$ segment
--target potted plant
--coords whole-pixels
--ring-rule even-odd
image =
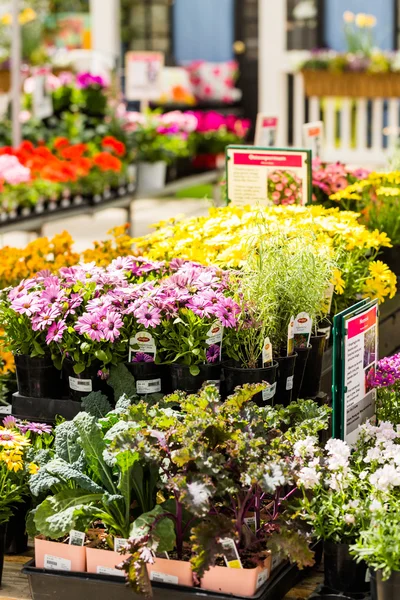
[[[293,448],[293,441],[304,437],[306,431],[316,433],[327,426],[328,409],[318,407],[312,402],[292,406],[287,409],[260,408],[250,400],[264,385],[248,385],[239,389],[222,404],[216,386],[206,386],[197,394],[188,395],[178,392],[165,399],[163,403],[150,407],[144,402],[132,405],[125,417],[129,424],[113,442],[110,452],[124,450],[138,455],[163,472],[159,485],[162,495],[168,499],[133,523],[124,568],[136,590],[148,589],[147,574],[142,565],[147,563],[151,579],[174,583],[186,582],[186,575],[176,576],[177,569],[186,574],[191,565],[196,583],[200,581],[202,588],[227,593],[240,593],[251,596],[269,576],[270,547],[278,547],[301,565],[312,562],[312,555],[301,535],[278,519],[282,506],[296,489],[284,487],[295,480],[288,458]],[[168,553],[170,560],[159,562],[160,551]],[[241,566],[233,569],[225,567],[224,556],[229,565]],[[151,577],[155,569],[158,575]],[[176,405],[180,410],[170,409]],[[271,446],[266,440],[274,441]]]
[[[165,186],[167,165],[172,163],[177,159],[188,155],[187,131],[178,114],[172,113],[165,115],[161,115],[156,112],[150,112],[145,115],[132,113],[129,114],[129,130],[132,131],[133,146],[136,152],[136,158],[138,162],[138,186],[137,191],[141,193],[159,190]]]

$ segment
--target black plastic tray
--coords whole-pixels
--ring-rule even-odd
[[[316,588],[315,592],[313,592],[309,598],[309,600],[370,600],[371,598],[370,594],[366,593],[351,593],[339,592],[330,589],[322,584]]]
[[[12,395],[12,413],[16,418],[46,423],[53,424],[57,415],[64,417],[67,420],[71,420],[81,411],[81,403],[73,401],[69,399],[59,399],[37,398],[25,397],[17,392]]]
[[[53,598],[60,600],[86,600],[91,597],[101,600],[128,600],[134,598],[144,598],[139,596],[118,577],[110,576],[100,576],[95,574],[52,571],[35,568],[33,559],[23,567],[22,572],[27,575],[33,600],[46,600]],[[271,577],[257,592],[252,600],[282,600],[288,591],[306,574],[307,570],[300,572],[295,565],[284,564],[273,572]],[[210,600],[249,600],[243,597],[210,592],[200,589],[152,582],[154,600],[193,600],[203,598]]]

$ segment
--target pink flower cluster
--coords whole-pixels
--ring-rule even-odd
[[[9,154],[5,154],[0,157],[0,179],[9,184],[16,185],[23,183],[29,182],[31,178],[31,173],[30,169],[22,165],[19,161],[17,157]]]
[[[396,383],[396,381],[400,380],[400,352],[399,354],[381,359],[378,363],[377,368],[375,373],[371,370],[368,377],[368,382],[371,387],[378,388],[391,386]]]
[[[343,164],[338,162],[329,164],[323,162],[318,158],[314,158],[312,166],[312,184],[314,188],[313,200],[318,201],[318,190],[328,197],[331,195],[345,188],[349,185],[368,176],[369,171],[362,169],[357,169],[351,170]]]
[[[197,126],[197,120],[196,116],[189,112],[173,111],[162,114],[155,113],[147,114],[132,111],[128,112],[123,108],[119,106],[119,117],[125,124],[125,130],[133,132],[139,129],[156,129],[158,133],[167,134],[188,134],[196,130]]]
[[[212,111],[207,112],[195,111],[185,113],[193,115],[197,119],[197,123],[196,133],[206,133],[221,130],[219,129],[224,129],[229,132],[234,134],[241,138],[245,137],[251,125],[251,121],[247,119],[241,119],[234,115],[225,115]]]
[[[276,170],[268,174],[268,198],[276,205],[287,205],[300,204],[302,200],[302,181],[296,174],[294,171],[286,170]]]

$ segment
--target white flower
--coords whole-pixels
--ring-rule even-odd
[[[373,499],[369,507],[369,509],[371,512],[375,512],[380,511],[383,507],[382,503],[376,499]]]
[[[277,464],[271,464],[267,469],[263,476],[263,485],[268,492],[274,493],[277,487],[285,484],[285,478],[281,466]]]
[[[313,457],[315,453],[318,442],[317,438],[314,436],[308,436],[303,439],[296,442],[293,447],[294,449],[294,454],[296,457],[300,457],[304,458],[308,456]]]
[[[371,474],[369,478],[371,485],[375,487],[381,491],[387,491],[390,487],[400,486],[400,470],[393,465],[387,464],[382,467],[376,470],[376,472]]]
[[[346,514],[344,517],[344,519],[345,523],[350,524],[354,524],[356,519],[355,520],[355,516],[351,514]]]
[[[396,438],[397,434],[392,424],[388,422],[381,422],[379,426],[376,429],[376,436],[377,440],[392,440]]]
[[[211,495],[210,491],[205,484],[198,482],[192,482],[187,486],[189,494],[191,498],[193,505],[199,507],[203,507],[208,504],[209,499]]]
[[[342,491],[347,488],[349,484],[345,477],[345,474],[340,472],[334,472],[331,476],[327,481],[327,483],[328,487],[334,491]]]
[[[360,480],[365,480],[368,474],[368,471],[367,471],[363,470],[365,471],[360,472],[359,477]]]
[[[299,471],[299,476],[298,483],[304,486],[305,489],[309,489],[314,487],[318,485],[321,477],[321,473],[318,473],[314,467],[304,467]]]
[[[355,509],[359,506],[360,502],[358,499],[355,499],[349,502],[349,507],[353,509]]]

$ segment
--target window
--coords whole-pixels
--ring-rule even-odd
[[[311,50],[311,49],[324,46],[323,39],[323,0],[287,0],[287,50]]]
[[[172,56],[172,40],[171,13],[173,0],[123,0],[121,13],[122,17],[122,38],[128,50],[143,51],[161,51],[165,53],[167,65],[171,60]]]

